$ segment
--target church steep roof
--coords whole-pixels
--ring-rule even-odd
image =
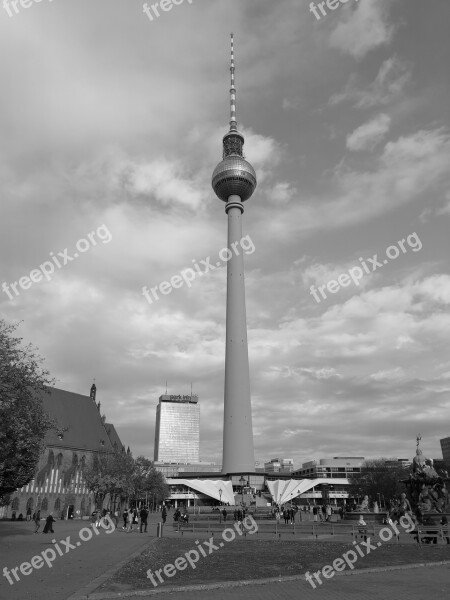
[[[114,449],[101,418],[97,405],[90,397],[51,387],[49,394],[42,394],[41,396],[45,410],[56,423],[56,427],[49,430],[46,435],[44,443],[48,446],[57,446],[63,448],[69,448],[87,450],[99,452],[110,452]]]
[[[115,428],[113,424],[107,423],[104,425],[110,441],[115,451],[119,452],[126,451]]]

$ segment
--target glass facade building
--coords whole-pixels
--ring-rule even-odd
[[[441,450],[442,448],[443,459],[447,466],[450,466],[450,437],[448,437],[440,440]]]
[[[198,401],[198,396],[162,395],[159,399],[159,403],[157,407],[155,436],[154,461],[178,463],[200,462],[199,453],[200,425],[200,407]]]

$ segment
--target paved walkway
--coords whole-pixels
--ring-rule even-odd
[[[147,544],[155,537],[156,527],[156,515],[152,515],[147,534],[137,532],[127,533],[119,529],[109,534],[102,528],[88,541],[82,541],[79,536],[80,530],[86,527],[90,529],[88,521],[55,521],[54,526],[54,534],[42,534],[43,520],[39,534],[34,534],[34,524],[30,522],[20,522],[0,521],[0,587],[0,598],[7,600],[65,600],[72,594],[79,590]],[[51,539],[55,539],[63,554],[59,556],[57,552],[51,568],[44,563],[39,570],[33,569],[27,577],[17,570],[18,582],[12,573],[10,577],[15,584],[11,585],[3,574],[5,566],[10,570],[26,562],[30,562],[33,557],[48,549],[48,557],[52,556],[51,549],[56,549]],[[70,535],[70,544],[77,546],[67,552],[67,547],[59,541],[65,539]],[[83,532],[81,537],[88,538],[88,532]]]

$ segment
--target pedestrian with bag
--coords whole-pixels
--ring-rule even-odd
[[[34,533],[38,533],[41,524],[40,523],[41,517],[40,510],[37,510],[33,517],[33,520],[35,524],[36,528],[34,532]]]

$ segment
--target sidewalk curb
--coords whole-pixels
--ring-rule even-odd
[[[102,598],[112,597],[104,594],[96,594],[92,595],[91,592],[96,589],[112,576],[117,571],[128,563],[132,559],[141,555],[144,548],[152,545],[156,542],[157,538],[145,541],[137,550],[95,579],[67,598],[66,600],[85,600],[89,598],[97,597]],[[116,595],[115,597],[120,597],[120,595]]]
[[[87,592],[85,596],[82,591],[69,597],[67,600],[112,600],[120,598],[141,597],[152,595],[168,593],[175,593],[195,591],[204,591],[220,589],[225,589],[255,585],[263,585],[275,583],[282,583],[302,580],[306,582],[305,575],[297,575],[281,577],[276,577],[252,580],[232,581],[217,582],[215,583],[165,587],[157,589],[138,590],[134,591],[94,593],[89,594],[88,589],[94,589],[100,585],[106,579],[119,568],[140,552],[138,551],[104,575],[98,578],[83,589]],[[450,565],[450,560],[446,561],[428,562],[382,567],[377,567],[339,572],[334,573],[337,576],[350,576],[413,569],[423,567],[435,567],[445,565]]]

